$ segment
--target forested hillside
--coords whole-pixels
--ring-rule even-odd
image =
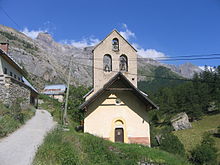
[[[206,67],[205,71],[199,74],[195,74],[192,80],[185,79],[185,80],[176,80],[182,82],[178,85],[174,85],[174,80],[166,80],[167,82],[160,82],[163,83],[167,83],[166,88],[162,88],[151,96],[154,101],[155,101],[160,108],[158,113],[163,116],[171,116],[177,113],[182,112],[186,112],[190,116],[191,120],[198,119],[203,115],[219,110],[220,106],[220,65],[216,69],[210,70]],[[143,90],[148,93],[147,89],[150,87],[142,87]],[[154,84],[156,89],[156,81]],[[168,84],[168,81],[170,81],[170,84]],[[159,82],[161,81],[157,80],[159,84]]]
[[[159,80],[152,84],[151,88],[145,86],[139,86],[148,93],[151,93],[150,98],[161,108],[157,111],[151,111],[149,112],[151,127],[151,142],[153,147],[157,147],[166,151],[188,157],[189,160],[194,164],[206,164],[215,165],[220,159],[219,149],[220,141],[219,137],[220,133],[220,120],[219,116],[220,110],[220,65],[212,70],[205,68],[205,71],[199,74],[195,74],[193,79],[182,79],[181,82],[176,78],[180,83],[174,83],[174,79]],[[171,118],[184,111],[188,115],[193,127],[192,129],[174,132],[171,123]],[[157,88],[157,84],[161,84],[162,86],[159,90],[153,88]],[[190,143],[192,147],[188,147]],[[192,140],[195,145],[192,145]],[[162,84],[165,83],[166,87]],[[147,83],[143,84],[147,86]],[[214,121],[208,121],[212,119]],[[164,76],[168,77],[169,75]]]

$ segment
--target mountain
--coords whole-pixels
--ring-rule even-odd
[[[32,39],[24,34],[12,28],[0,25],[0,42],[9,42],[9,55],[13,58],[25,69],[28,74],[28,78],[38,89],[42,89],[45,84],[58,83],[66,83],[68,75],[70,62],[72,56],[72,63],[71,84],[76,85],[81,85],[92,86],[92,51],[93,47],[87,47],[83,49],[72,46],[73,45],[62,44],[54,41],[51,35],[47,33],[39,33],[36,39]],[[140,57],[138,61],[138,73],[143,73],[146,75],[153,76],[156,68],[161,66],[166,68],[175,74],[187,78],[191,78],[195,72],[197,73],[202,71],[200,68],[189,63],[184,64],[179,66],[164,64],[151,59],[144,59]],[[153,77],[139,76],[138,79],[144,81],[148,81],[154,79]]]
[[[92,61],[90,60],[84,60],[91,57],[92,52],[92,48],[88,47],[89,48],[80,49],[70,45],[66,45],[55,42],[51,36],[47,33],[40,33],[36,39],[32,39],[14,29],[4,26],[0,25],[0,42],[9,41],[9,55],[17,61],[28,73],[32,81],[38,88],[42,88],[45,83],[63,83],[67,80],[69,68],[70,60],[72,55],[72,73],[71,80],[72,84],[77,85],[83,84],[84,85],[91,85],[92,81],[91,77],[92,75],[91,68],[76,63],[82,63],[85,65],[90,65],[91,67]],[[81,57],[83,59],[77,59]]]

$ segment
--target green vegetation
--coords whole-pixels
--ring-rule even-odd
[[[40,146],[34,161],[33,165],[48,165],[52,164],[55,165],[66,164],[64,165],[75,164],[79,165],[90,164],[92,165],[97,164],[110,165],[117,164],[129,164],[127,165],[136,164],[139,162],[151,162],[157,164],[171,164],[176,165],[181,164],[185,165],[189,164],[185,159],[158,149],[154,149],[146,147],[141,145],[131,144],[127,144],[113,143],[89,134],[80,133],[75,131],[75,126],[79,125],[79,123],[83,117],[83,113],[77,107],[83,102],[82,97],[84,95],[88,92],[89,89],[82,87],[75,87],[71,86],[70,91],[70,97],[68,107],[68,127],[71,131],[64,131],[60,126],[46,137],[44,144]],[[60,121],[60,115],[62,104],[53,99],[43,95],[39,97],[45,101],[40,106],[45,109],[50,109],[51,114],[52,113],[56,120]]]
[[[58,102],[57,100],[50,97],[46,95],[40,94],[39,96],[39,100],[41,100],[44,102],[41,104],[39,104],[39,108],[45,109],[46,110],[50,112],[53,117],[53,119],[59,123],[61,123],[62,115],[63,106],[62,103]]]
[[[78,133],[74,131],[74,127],[83,119],[83,113],[77,108],[83,101],[82,96],[89,90],[83,87],[76,88],[71,87],[70,92],[70,99],[68,107],[69,124],[70,130],[69,132],[64,132],[60,129],[56,130],[49,134],[45,142],[40,148],[35,159],[34,164],[118,164],[136,164],[141,161],[152,162],[159,164],[189,164],[183,159],[187,156],[194,163],[207,163],[207,160],[216,157],[212,154],[206,154],[207,158],[200,155],[215,151],[212,146],[204,144],[205,139],[202,140],[204,132],[208,132],[212,134],[218,134],[217,127],[219,126],[220,96],[220,65],[215,72],[207,70],[199,75],[195,75],[192,81],[176,84],[171,87],[162,88],[155,93],[153,99],[160,107],[160,111],[150,111],[149,116],[151,124],[151,137],[152,145],[155,149],[145,147],[140,145],[111,143],[102,139],[88,134]],[[170,124],[170,118],[180,112],[186,112],[191,119],[193,128],[187,130],[172,132],[172,128]],[[219,153],[219,137],[213,137],[215,141],[215,145]],[[163,68],[159,68],[158,73],[168,76],[164,72]],[[156,134],[160,136],[160,145],[155,139]],[[61,110],[61,105],[58,105],[58,109]],[[52,106],[46,102],[47,106]],[[165,150],[165,151],[158,150],[160,149]]]
[[[220,112],[220,65],[215,71],[211,71],[207,69],[199,75],[195,75],[192,81],[186,82],[177,86],[163,88],[158,91],[153,97],[152,95],[152,100],[160,107],[160,111],[158,111],[160,118],[164,120],[165,122],[169,123],[171,117],[178,113],[182,112],[186,112],[189,117],[191,121],[200,119],[203,116],[207,114]]]
[[[69,95],[68,106],[67,110],[68,116],[69,119],[74,121],[78,124],[83,120],[84,116],[84,112],[79,109],[79,107],[84,101],[83,97],[89,90],[88,88],[81,86],[78,87],[70,86]],[[41,94],[39,97],[40,100],[43,100],[44,103],[40,104],[39,107],[49,111],[52,115],[56,121],[57,121],[61,124],[64,107],[64,103],[61,103],[54,99],[46,95]]]
[[[192,162],[197,164],[196,160],[199,159],[199,155],[204,154],[209,151],[212,152],[212,147],[208,146],[204,146],[202,143],[203,135],[208,132],[211,133],[213,139],[214,139],[217,150],[218,157],[217,161],[220,162],[220,140],[218,131],[218,127],[220,123],[220,65],[213,71],[206,68],[205,71],[198,75],[196,74],[193,79],[185,82],[178,85],[174,85],[170,87],[162,88],[157,91],[151,96],[153,101],[160,107],[160,111],[150,111],[149,116],[151,124],[151,138],[152,146],[165,150],[169,152],[174,152],[178,153],[177,144],[174,139],[167,142],[165,148],[155,138],[156,137],[160,139],[160,142],[163,142],[163,140],[167,135],[172,137],[172,134],[176,135],[180,141],[179,147],[183,145],[186,152],[186,156],[191,160],[195,160]],[[190,129],[172,132],[172,128],[171,126],[170,119],[178,113],[186,112],[189,118],[192,123],[192,129]],[[208,160],[204,157],[205,160],[201,160],[202,163]],[[206,150],[202,153],[201,150]],[[178,154],[182,155],[181,153]]]
[[[19,101],[17,101],[9,108],[7,107],[1,103],[0,104],[0,138],[7,136],[10,133],[14,131],[18,128],[34,115],[35,111],[35,108],[31,106],[28,107],[24,109],[21,108]]]
[[[199,145],[197,145],[197,147],[191,151],[191,160],[194,164],[201,165],[205,164],[212,165],[216,165],[217,163],[217,157],[215,145],[214,141],[210,134],[205,134],[205,136],[204,136],[201,144]]]
[[[78,133],[74,131],[74,128],[70,126],[70,132],[64,132],[59,129],[55,130],[48,135],[45,140],[44,144],[40,146],[33,163],[35,165],[58,165],[62,164],[69,165],[82,165],[86,164],[93,165],[97,164],[98,165],[119,165],[128,164],[126,165],[138,164],[138,162],[151,162],[157,164],[181,165],[185,165],[190,164],[183,158],[181,158],[160,150],[150,148],[135,144],[127,144],[113,143],[94,136],[89,134]]]
[[[150,71],[146,71],[146,69],[142,68],[143,69],[139,69],[139,74],[142,75],[147,75],[149,76],[145,78],[147,79],[138,82],[138,88],[142,90],[151,95],[152,94],[159,91],[161,89],[165,87],[173,87],[178,85],[184,82],[182,77],[173,72],[169,69],[165,67],[161,66],[158,67],[152,66],[151,67],[147,69],[150,69]]]
[[[170,153],[177,154],[181,156],[185,156],[185,150],[183,145],[178,138],[178,137],[172,134],[168,134],[168,133],[164,135],[161,141],[160,148],[161,149]]]
[[[192,123],[192,128],[190,129],[185,130],[181,130],[173,132],[180,140],[184,145],[184,147],[188,153],[189,155],[189,152],[196,148],[196,146],[200,145],[202,142],[202,140],[204,133],[211,133],[211,134],[215,133],[220,122],[220,114],[218,114],[216,115],[204,116],[202,120],[196,121]],[[213,137],[213,138],[215,141],[215,145],[217,149],[218,159],[219,163],[220,161],[220,138],[218,137]]]
[[[21,39],[14,34],[13,33],[9,33],[5,31],[0,31],[0,34],[5,37],[9,40],[14,41],[18,41],[20,45],[21,45],[25,48],[31,52],[34,50],[34,51],[38,51],[38,48],[32,44],[26,41]]]
[[[78,123],[80,123],[84,118],[84,113],[83,111],[79,109],[79,107],[84,101],[83,97],[89,90],[90,89],[83,86],[80,86],[76,88],[77,87],[71,86],[70,87],[69,96],[68,109],[68,113],[72,120],[73,120]]]

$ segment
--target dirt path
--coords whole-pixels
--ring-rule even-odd
[[[9,136],[0,140],[0,165],[30,165],[32,162],[36,152],[37,148],[40,144],[42,144],[44,138],[48,131],[55,127],[56,123],[53,120],[49,112],[48,112],[44,110],[36,110],[36,115],[32,118],[23,126]]]

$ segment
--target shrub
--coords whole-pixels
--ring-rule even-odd
[[[68,105],[68,114],[71,115],[72,119],[76,122],[80,123],[80,121],[84,119],[84,111],[80,110],[79,107],[84,101],[83,97],[89,90],[89,89],[83,86],[76,87],[72,86],[70,86],[69,96]]]
[[[6,136],[10,133],[14,131],[18,128],[23,124],[24,124],[26,120],[30,119],[34,114],[35,110],[35,108],[31,106],[27,107],[27,109],[22,109],[20,105],[19,99],[17,100],[16,100],[14,104],[9,108],[8,108],[0,102],[0,137],[2,137]]]
[[[168,134],[165,134],[162,138],[160,146],[160,150],[161,149],[168,152],[179,155],[184,156],[185,156],[185,150],[183,145],[180,141],[177,136],[176,136],[171,133],[166,133]]]
[[[211,135],[207,135],[207,133],[203,138],[201,145],[198,145],[195,149],[191,151],[191,160],[194,164],[199,165],[204,165],[202,164],[209,165],[215,165],[216,163],[217,158],[216,151],[217,151],[214,145],[215,145],[214,140],[215,139],[211,138]]]

